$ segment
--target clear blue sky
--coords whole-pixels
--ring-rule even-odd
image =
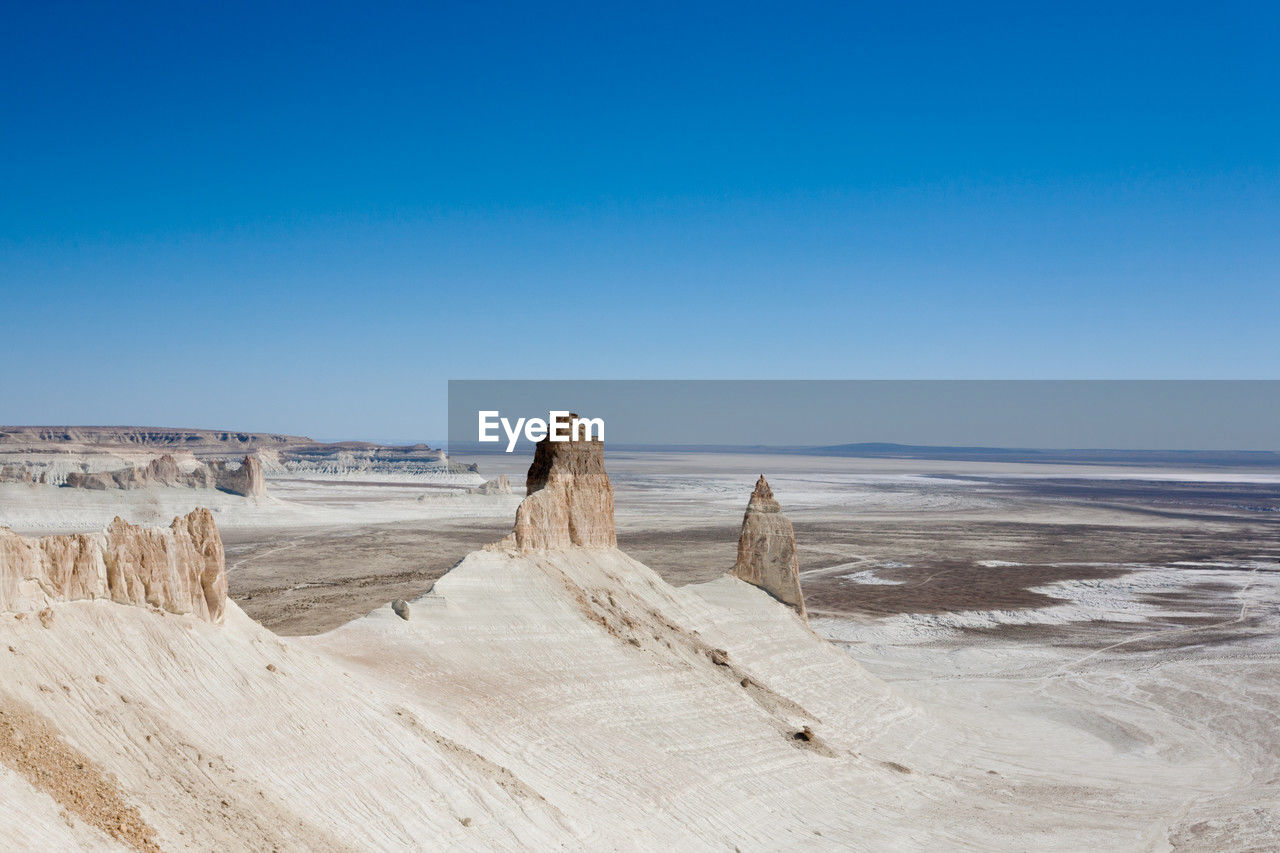
[[[446,378],[802,378],[1277,378],[1280,366],[1280,17],[1272,3],[933,3],[357,4],[213,3],[9,4],[0,41],[0,286],[4,320],[0,423],[137,423],[284,430],[327,437],[426,438],[443,434]]]

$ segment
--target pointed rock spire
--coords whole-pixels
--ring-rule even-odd
[[[757,482],[744,515],[738,547],[738,557],[732,573],[737,577],[762,589],[784,603],[795,608],[803,618],[806,614],[799,578],[798,561],[793,526],[783,513],[763,473]]]

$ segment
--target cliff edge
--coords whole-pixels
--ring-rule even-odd
[[[176,517],[168,528],[146,528],[131,524],[117,517],[105,531],[29,538],[0,527],[0,612],[36,612],[58,601],[106,599],[123,604],[155,607],[174,614],[191,614],[209,622],[220,623],[226,605],[227,584],[223,546],[211,511],[200,507],[185,516]]]

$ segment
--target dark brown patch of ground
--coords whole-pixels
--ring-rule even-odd
[[[159,853],[155,830],[148,825],[115,780],[87,757],[68,744],[45,718],[16,702],[4,698],[0,703],[0,760],[25,778],[35,788],[47,794],[65,810],[126,847],[149,853]]]
[[[816,614],[885,616],[893,614],[1044,607],[1059,601],[1032,588],[1057,581],[1117,577],[1127,565],[1170,565],[1179,561],[1244,560],[1261,553],[1280,554],[1280,513],[1274,512],[1275,486],[1252,484],[1191,484],[1148,481],[970,478],[958,489],[982,496],[987,508],[977,511],[923,510],[882,515],[851,515],[847,523],[811,519],[803,509],[787,509],[796,529],[804,590],[810,611]],[[310,634],[334,628],[396,598],[412,599],[468,553],[507,534],[512,521],[504,519],[418,522],[321,531],[248,531],[227,534],[230,593],[250,615],[281,634]],[[688,526],[665,512],[630,516],[618,531],[619,546],[677,586],[714,580],[734,564],[741,517],[736,511],[719,523]],[[1197,613],[1234,599],[1228,589],[1201,590],[1200,601],[1168,602],[1169,609]],[[840,576],[867,569],[901,585],[858,584]],[[628,499],[644,504],[643,490],[631,489]],[[1009,625],[998,630],[1012,636],[1025,628]],[[956,490],[956,484],[939,482],[938,491]],[[982,566],[992,559],[1017,565]],[[1027,631],[1051,631],[1039,626],[1025,626]]]
[[[510,529],[510,521],[393,524],[303,533],[284,531],[238,531],[226,535],[229,594],[249,616],[282,635],[318,634],[360,617],[396,598],[411,599],[423,593],[465,555],[501,538]]]

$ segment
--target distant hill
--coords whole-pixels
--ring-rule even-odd
[[[1100,464],[1144,466],[1172,465],[1200,467],[1280,467],[1280,452],[1264,451],[1082,449],[1054,449],[913,445],[885,442],[862,442],[827,446],[694,444],[666,445],[616,443],[610,446],[613,452],[690,452],[713,453],[780,454],[868,458],[1004,462],[1009,463]]]
[[[21,447],[29,449],[54,450],[61,448],[119,448],[191,451],[197,455],[211,453],[241,453],[264,450],[316,451],[321,449],[325,452],[388,450],[423,452],[432,449],[424,444],[393,446],[363,441],[322,442],[305,436],[272,433],[209,429],[132,426],[0,426],[0,449]]]
[[[784,452],[811,455],[880,458],[908,458],[965,461],[995,461],[1027,463],[1147,465],[1168,464],[1204,466],[1249,466],[1280,467],[1280,453],[1269,451],[1152,450],[1094,449],[1052,449],[909,445],[880,442],[866,442],[816,447],[788,448]]]
[[[0,445],[18,445],[51,449],[69,445],[108,447],[152,448],[169,450],[212,451],[245,451],[315,444],[314,440],[303,436],[223,430],[130,426],[2,426],[0,430]]]

